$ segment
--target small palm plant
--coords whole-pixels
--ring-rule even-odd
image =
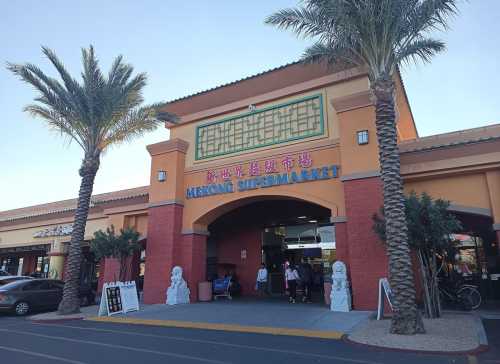
[[[395,87],[394,74],[398,66],[406,62],[421,60],[428,63],[432,56],[444,50],[446,45],[441,41],[428,37],[428,32],[439,28],[446,29],[448,17],[456,13],[456,0],[304,0],[302,7],[282,10],[268,17],[266,23],[294,31],[298,35],[313,38],[316,42],[306,49],[302,58],[304,62],[316,62],[326,59],[330,64],[341,62],[363,67],[367,69],[376,108],[376,126],[379,149],[379,157],[383,189],[390,279],[395,298],[391,332],[401,334],[412,334],[425,331],[415,302],[415,292],[408,241],[402,181],[400,173],[400,158],[398,153],[394,93]]]
[[[94,256],[97,262],[105,258],[110,258],[117,259],[119,263],[119,275],[114,279],[123,282],[126,280],[129,271],[128,266],[130,263],[129,258],[141,249],[141,245],[138,243],[140,235],[136,230],[132,228],[120,229],[120,232],[117,236],[113,224],[104,231],[99,230],[94,233],[94,237],[90,242],[90,249]]]
[[[34,116],[43,119],[49,126],[74,141],[83,149],[84,155],[79,172],[81,182],[69,248],[65,283],[62,300],[58,310],[60,314],[71,314],[79,311],[79,301],[78,297],[81,255],[81,246],[84,236],[95,176],[99,168],[101,155],[111,146],[126,142],[153,130],[163,121],[176,119],[172,114],[158,112],[160,105],[142,106],[143,100],[142,91],[146,84],[147,76],[143,72],[133,76],[133,67],[123,62],[122,55],[115,59],[107,76],[101,70],[91,45],[88,49],[82,49],[83,70],[81,83],[71,76],[54,52],[48,48],[42,46],[42,51],[56,69],[63,83],[47,75],[33,63],[21,65],[8,63],[7,68],[22,80],[34,87],[39,95],[33,100],[37,103],[26,106],[24,110]]]

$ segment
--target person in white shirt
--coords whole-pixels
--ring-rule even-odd
[[[299,279],[299,275],[297,270],[293,264],[290,264],[285,271],[285,278],[287,282],[289,293],[290,294],[289,298],[289,302],[291,303],[295,303],[296,299],[296,295],[297,281]]]
[[[259,296],[262,296],[267,293],[267,288],[268,272],[266,268],[264,263],[262,263],[260,269],[258,270],[257,277],[257,289]]]

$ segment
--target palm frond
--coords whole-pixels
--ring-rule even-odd
[[[342,63],[342,62],[358,66],[362,64],[357,56],[348,49],[343,47],[338,47],[335,43],[329,44],[325,44],[322,42],[316,42],[311,46],[306,49],[301,57],[301,61],[305,63],[317,63],[325,59],[330,65]]]
[[[265,23],[271,25],[275,25],[283,29],[290,29],[298,35],[301,35],[305,37],[312,37],[320,35],[328,31],[327,25],[322,22],[323,18],[319,16],[318,12],[314,9],[304,8],[299,8],[295,9],[283,9],[273,14],[266,18]]]
[[[146,133],[154,130],[163,122],[156,117],[156,110],[150,107],[143,107],[130,110],[124,117],[116,121],[101,140],[100,149],[105,149],[110,145],[115,145],[132,140],[135,138],[142,136]]]
[[[80,83],[71,76],[54,52],[45,46],[41,49],[56,69],[62,82],[45,74],[40,68],[32,64],[19,65],[8,63],[7,68],[21,79],[34,87],[38,94],[34,99],[36,104],[26,106],[25,111],[46,121],[49,127],[67,135],[84,149],[86,155],[98,155],[113,143],[120,143],[141,135],[155,128],[166,120],[175,120],[175,116],[167,112],[161,112],[160,103],[141,108],[144,99],[142,93],[147,81],[147,75],[141,72],[133,77],[133,67],[123,62],[123,56],[116,57],[106,77],[102,72],[94,49],[91,45],[88,49],[82,49],[82,82]]]
[[[448,27],[448,19],[457,13],[458,9],[456,0],[424,0],[416,7],[411,20],[414,32],[419,32],[426,31],[430,29],[440,29],[438,28],[447,29]]]
[[[400,50],[396,55],[396,61],[398,64],[405,63],[416,62],[421,59],[424,62],[430,62],[432,57],[446,48],[444,42],[437,40],[428,38],[426,39],[418,39],[408,44],[405,48]]]
[[[65,87],[69,93],[80,101],[84,99],[85,92],[79,83],[71,76],[57,56],[54,51],[46,47],[42,46],[42,53],[46,56],[56,69],[64,83]]]
[[[84,138],[79,129],[74,127],[74,125],[68,122],[66,117],[49,108],[40,106],[40,105],[31,104],[24,107],[24,111],[28,112],[30,114],[35,117],[39,117],[45,120],[51,128],[67,136],[78,144],[83,148],[85,146],[81,143]]]
[[[265,23],[284,29],[291,30],[298,35],[314,39],[315,43],[304,52],[302,58],[304,62],[317,62],[326,58],[330,63],[348,60],[354,64],[366,64],[371,80],[392,75],[399,63],[420,58],[426,63],[431,57],[443,49],[444,44],[428,38],[427,31],[437,28],[446,28],[449,17],[457,12],[456,0],[302,0],[302,7],[281,10],[266,18]]]

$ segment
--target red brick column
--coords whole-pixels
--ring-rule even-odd
[[[335,232],[336,252],[336,256],[337,260],[340,260],[344,262],[348,265],[349,259],[349,252],[347,230],[347,222],[335,222]]]
[[[166,291],[170,284],[170,276],[172,268],[177,264],[180,251],[180,245],[182,241],[181,229],[182,225],[182,215],[183,209],[182,205],[173,203],[154,207],[150,207],[148,213],[148,238],[146,250],[146,258],[144,284],[144,303],[150,304],[157,303],[164,303],[166,300]]]
[[[183,269],[183,276],[187,283],[190,290],[190,301],[195,303],[198,299],[198,283],[207,280],[206,274],[207,248],[206,244],[207,240],[207,236],[203,234],[198,234],[194,233],[192,234],[187,234],[183,235],[183,241],[180,265]]]
[[[344,181],[344,188],[346,204],[348,247],[348,258],[347,265],[350,273],[353,299],[353,308],[358,309],[375,309],[377,305],[378,289],[378,280],[382,277],[387,277],[388,273],[387,267],[388,261],[385,247],[373,231],[373,224],[372,217],[374,213],[378,213],[380,208],[383,204],[382,183],[379,177],[366,178]]]

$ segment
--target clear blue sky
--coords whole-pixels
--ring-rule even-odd
[[[109,1],[48,1],[26,0],[3,2],[0,17],[0,99],[1,118],[0,169],[0,210],[76,197],[79,185],[78,169],[83,155],[76,144],[69,144],[56,133],[49,131],[40,120],[33,119],[21,111],[33,98],[35,93],[3,68],[4,61],[37,63],[48,73],[54,72],[40,51],[40,44],[53,48],[73,74],[80,73],[80,48],[93,43],[104,69],[108,68],[113,58],[121,53],[139,71],[148,72],[149,82],[144,94],[148,102],[165,101],[245,77],[298,59],[308,42],[295,38],[292,34],[263,25],[263,19],[275,10],[296,5],[294,0],[216,1],[141,1],[131,0]],[[461,14],[452,21],[450,32],[439,35],[447,42],[448,50],[434,59],[432,64],[411,66],[403,70],[405,84],[420,136],[486,125],[500,122],[499,86],[500,80],[500,0],[471,0],[461,2]],[[99,193],[149,184],[149,156],[144,148],[148,144],[167,139],[169,133],[163,128],[148,136],[112,150],[104,156],[93,191]]]

